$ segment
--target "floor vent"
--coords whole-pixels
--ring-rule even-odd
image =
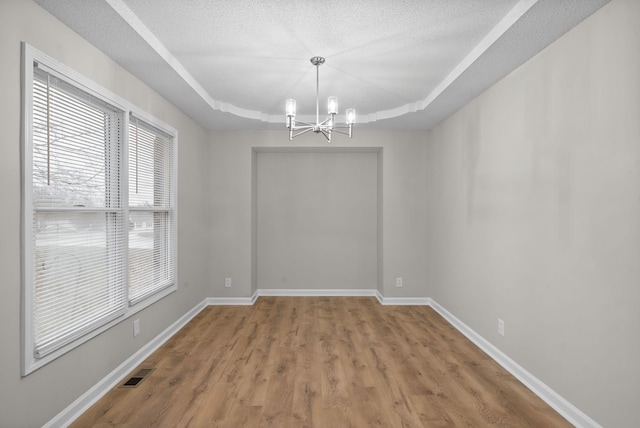
[[[154,369],[147,368],[143,368],[138,370],[135,374],[125,381],[121,386],[130,388],[137,387]]]

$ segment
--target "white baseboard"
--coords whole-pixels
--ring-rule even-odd
[[[67,427],[108,392],[122,381],[123,378],[127,375],[168,340],[200,312],[207,306],[207,299],[205,299],[137,351],[110,373],[43,426],[43,428],[58,428]]]
[[[258,296],[271,296],[294,297],[308,297],[331,296],[344,296],[348,297],[369,296],[376,296],[377,290],[373,289],[260,289],[256,292]]]
[[[250,297],[237,297],[217,298],[219,297],[214,298],[210,297],[206,299],[206,304],[211,306],[224,305],[253,305],[257,297],[254,293],[254,296]]]
[[[384,297],[378,290],[376,293],[376,297],[381,305],[400,305],[423,306],[432,304],[430,298],[412,297]]]
[[[431,299],[430,306],[458,330],[489,356],[504,368],[556,411],[577,428],[603,428],[599,424],[577,408],[501,351],[441,306],[436,302]]]

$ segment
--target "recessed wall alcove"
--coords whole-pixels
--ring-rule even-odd
[[[285,148],[252,148],[252,290],[360,290],[382,289],[382,148],[307,147]]]

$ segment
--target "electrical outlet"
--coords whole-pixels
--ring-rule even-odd
[[[502,336],[506,335],[505,334],[505,327],[504,322],[502,319],[498,319],[498,334]]]
[[[140,334],[140,319],[136,319],[133,323],[133,336],[136,337]]]
[[[400,288],[403,287],[403,281],[402,277],[397,277],[396,280],[396,287]]]
[[[225,288],[230,288],[232,285],[232,279],[228,277],[226,278],[225,279]]]

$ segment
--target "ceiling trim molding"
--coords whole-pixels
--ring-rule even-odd
[[[416,111],[425,109],[427,107],[449,87],[485,53],[497,41],[536,4],[540,0],[520,0],[504,17],[470,52],[420,104]]]
[[[138,17],[122,0],[104,0],[158,55],[159,55],[212,109],[233,114],[240,117],[249,119],[264,120],[267,116],[258,111],[245,109],[214,99],[198,82],[177,59]]]
[[[358,123],[363,124],[394,118],[425,109],[442,94],[499,39],[540,0],[520,0],[505,16],[436,87],[425,99],[399,106],[395,108],[362,115],[358,117]],[[214,110],[231,114],[243,118],[256,120],[272,124],[278,124],[283,122],[283,116],[266,114],[259,111],[246,109],[213,98],[198,82],[181,63],[126,4],[123,0],[104,0],[153,50],[161,58],[176,72],[185,83],[191,87],[202,100]],[[300,116],[300,120],[309,122],[313,121],[314,117]]]

